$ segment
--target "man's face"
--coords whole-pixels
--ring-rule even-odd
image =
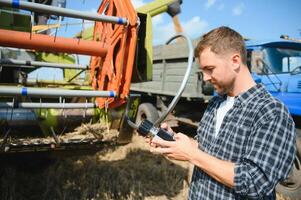
[[[205,81],[207,81],[211,83],[214,87],[217,93],[221,95],[229,93],[233,88],[234,84],[235,76],[236,75],[233,69],[232,64],[232,57],[230,54],[222,55],[218,55],[211,51],[210,48],[205,48],[201,53],[199,57],[200,70],[201,69],[203,73],[204,82]]]

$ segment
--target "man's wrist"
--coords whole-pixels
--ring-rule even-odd
[[[199,165],[200,163],[200,158],[202,153],[200,149],[199,149],[197,145],[193,145],[193,147],[191,151],[188,159],[190,163],[194,164],[195,165]]]

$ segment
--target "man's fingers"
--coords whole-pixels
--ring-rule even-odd
[[[154,137],[151,142],[152,143],[156,144],[158,146],[171,147],[173,144],[173,142],[164,140],[159,137]]]
[[[157,147],[157,144],[151,142],[150,145],[150,147]]]
[[[167,123],[162,123],[161,126],[161,128],[167,130],[169,127]]]
[[[163,154],[167,154],[171,153],[171,149],[170,148],[162,147],[154,147],[156,148],[153,147],[149,150],[153,153]]]
[[[173,136],[175,140],[179,139],[183,137],[183,134],[179,132],[175,134],[173,135],[175,136]]]
[[[145,137],[145,142],[150,144],[151,142],[151,138],[147,137]]]
[[[167,123],[162,123],[160,127],[165,130],[171,135],[173,136],[175,134],[173,130],[171,128]]]

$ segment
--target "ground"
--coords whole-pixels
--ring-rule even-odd
[[[159,155],[150,154],[148,145],[142,137],[135,135],[132,143],[126,145],[110,147],[91,155],[82,155],[69,157],[57,158],[56,159],[40,156],[38,160],[36,156],[31,156],[24,158],[12,158],[1,161],[2,165],[0,173],[1,180],[0,185],[0,199],[88,199],[92,200],[103,199],[135,199],[158,200],[172,199],[181,200],[187,198],[189,181],[191,176],[192,166],[185,162],[177,162],[171,161]],[[284,199],[279,197],[277,199]]]

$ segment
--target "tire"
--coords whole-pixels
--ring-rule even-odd
[[[281,194],[282,194],[282,196],[291,200],[301,200],[301,138],[297,138],[297,145],[296,143],[297,148],[297,152],[295,160],[292,168],[289,174],[289,177],[284,181],[280,183],[276,186],[276,191]]]
[[[153,104],[149,103],[142,103],[141,105],[140,103],[138,110],[136,120],[136,124],[138,124],[138,126],[141,122],[142,121],[146,119],[152,122],[153,124],[159,117],[159,115],[157,110],[154,106]]]

